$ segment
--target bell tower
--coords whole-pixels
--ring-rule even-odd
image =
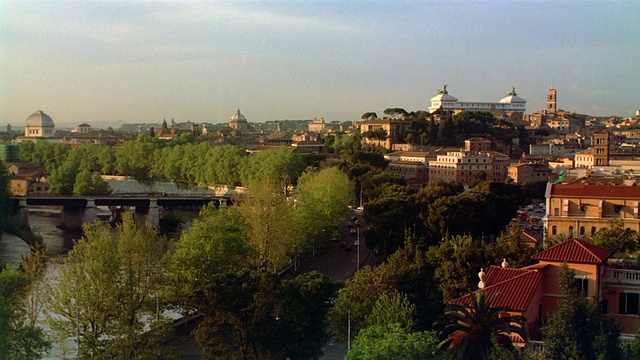
[[[547,99],[547,112],[554,114],[556,114],[557,110],[557,93],[553,86],[548,90]]]

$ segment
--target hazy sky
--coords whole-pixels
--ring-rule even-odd
[[[552,84],[557,89],[559,108],[594,115],[632,116],[640,106],[640,2],[598,1],[534,1],[266,1],[200,2],[76,1],[10,2],[0,0],[0,125],[22,126],[29,115],[41,108],[59,124],[88,122],[99,129],[101,122],[161,122],[163,118],[199,122],[226,122],[238,106],[249,121],[324,117],[326,121],[356,119],[369,110],[381,114],[386,107],[401,107],[407,110],[426,110],[443,84],[448,84],[449,93],[462,101],[498,101],[515,86],[518,95],[527,100],[527,113],[545,108],[546,92]]]

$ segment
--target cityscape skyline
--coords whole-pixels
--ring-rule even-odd
[[[218,123],[228,121],[238,106],[251,123],[272,120],[323,118],[328,122],[359,119],[364,112],[373,111],[380,115],[386,107],[401,107],[409,111],[427,110],[430,98],[446,83],[450,94],[464,101],[498,101],[515,86],[518,95],[527,100],[527,114],[545,108],[546,91],[553,85],[558,91],[559,108],[596,116],[632,116],[639,107],[640,75],[638,62],[640,23],[640,4],[631,2],[308,2],[83,2],[5,2],[0,3],[0,125],[21,126],[29,115],[41,109],[61,124],[110,122],[154,123],[166,120]]]

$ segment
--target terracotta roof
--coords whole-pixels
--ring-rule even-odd
[[[490,286],[512,278],[512,277],[520,275],[529,271],[525,269],[507,268],[503,268],[499,266],[491,265],[485,275],[485,283]]]
[[[493,296],[494,293],[498,293],[492,303],[493,307],[504,307],[508,308],[512,311],[525,312],[542,278],[542,271],[538,270],[501,268],[496,266],[491,266],[485,276],[485,282],[487,285],[484,290],[486,291],[489,298]],[[451,301],[455,304],[471,304],[470,294]],[[503,280],[492,285],[490,281]]]
[[[569,197],[592,198],[640,198],[640,186],[612,185],[597,185],[575,184],[555,184],[551,186],[550,195],[556,197]]]
[[[536,260],[555,262],[581,263],[590,264],[603,264],[613,253],[610,251],[585,242],[576,238],[572,238],[562,243],[532,256],[531,259]]]
[[[591,147],[584,150],[578,151],[577,150],[576,155],[586,155],[595,154],[595,149]]]
[[[539,232],[532,232],[527,230],[523,230],[521,236],[521,241],[528,243],[539,244],[541,239],[542,239],[542,234]]]

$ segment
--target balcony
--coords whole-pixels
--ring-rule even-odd
[[[606,268],[604,274],[604,283],[608,285],[635,285],[640,286],[640,270],[632,270],[618,269]]]

